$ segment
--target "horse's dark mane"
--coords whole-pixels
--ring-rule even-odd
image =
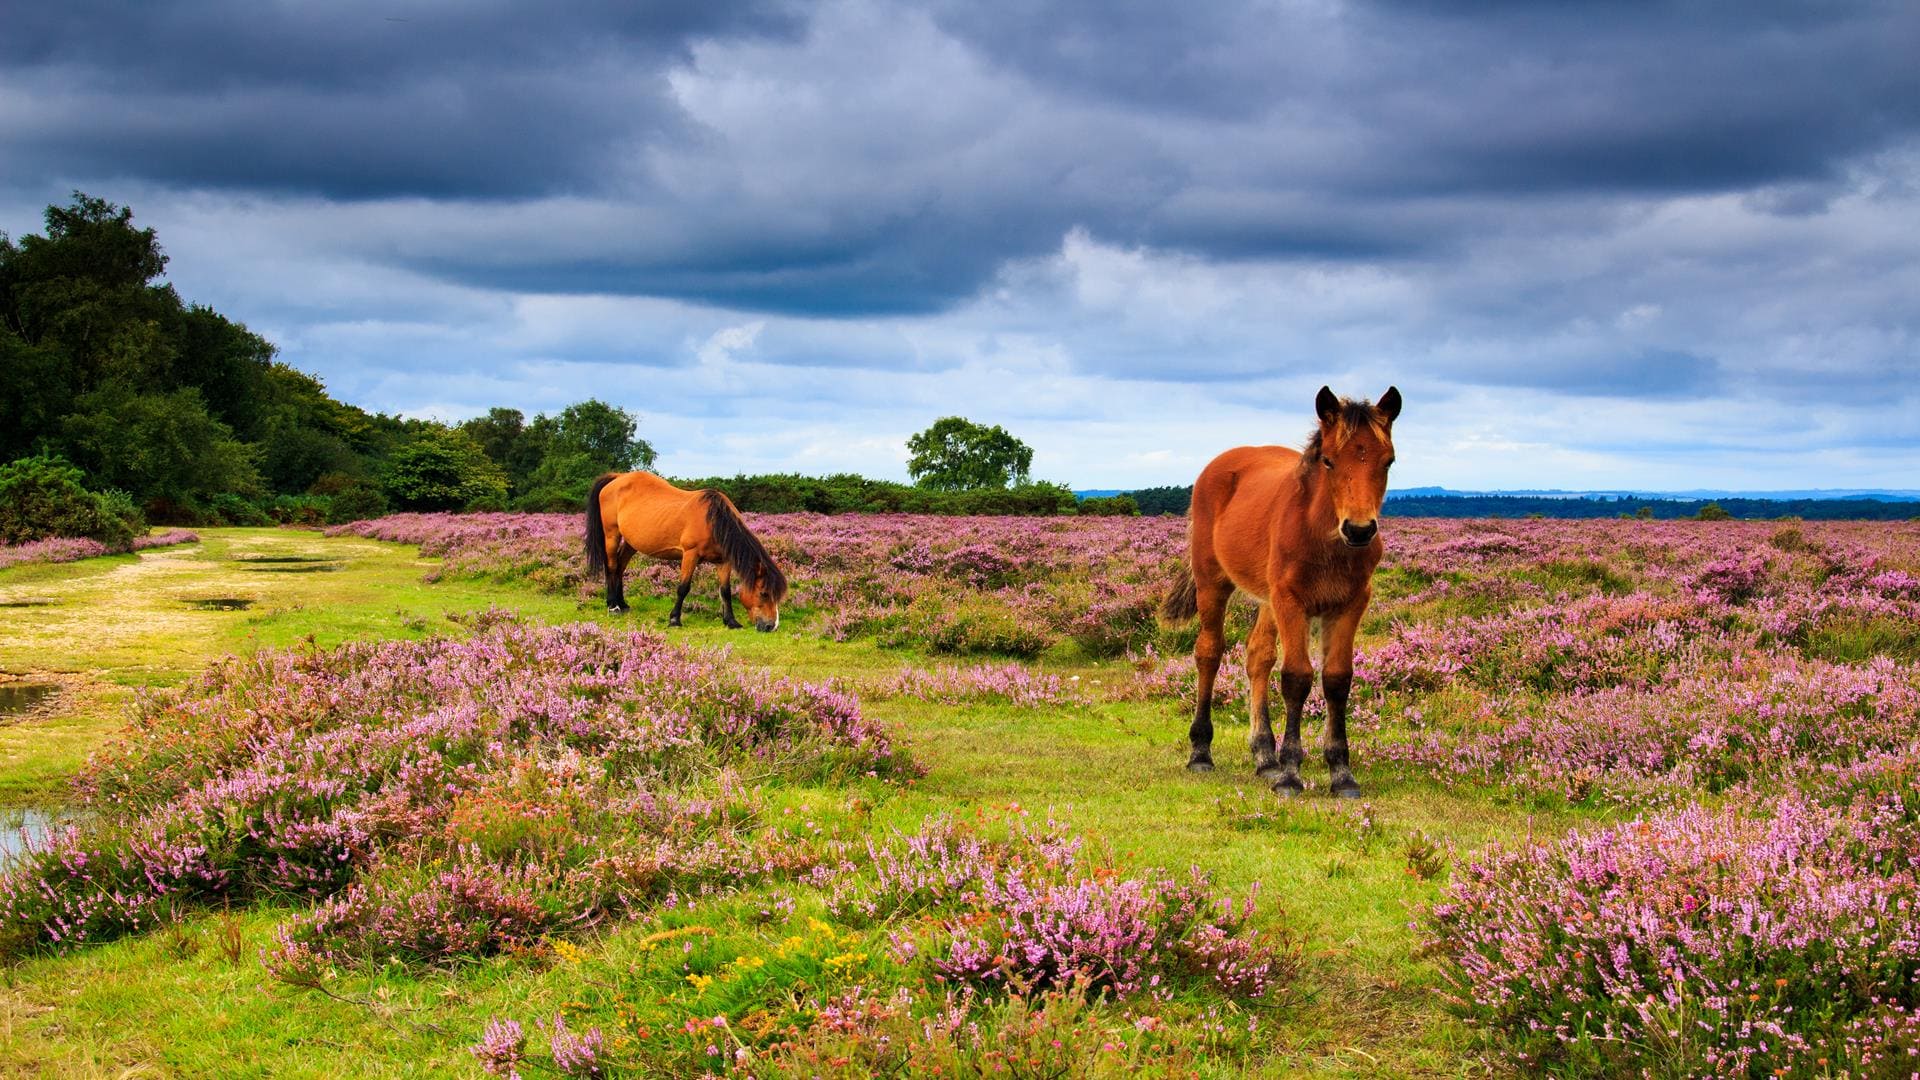
[[[702,495],[707,504],[709,527],[726,560],[746,588],[761,587],[777,602],[785,597],[789,583],[764,547],[750,532],[737,512],[719,491],[709,490]]]
[[[1382,414],[1370,400],[1341,398],[1337,422],[1343,431],[1352,431],[1382,422]],[[1322,459],[1324,422],[1314,428],[1302,450],[1301,465],[1303,469],[1318,465]]]

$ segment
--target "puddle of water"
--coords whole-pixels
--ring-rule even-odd
[[[63,811],[50,811],[34,809],[9,808],[0,810],[0,869],[5,868],[31,844],[42,841],[55,830],[74,820],[74,815]]]
[[[230,597],[211,597],[186,600],[182,602],[199,610],[209,610],[228,611],[243,610],[251,607],[254,601],[250,599]]]
[[[14,682],[0,684],[0,718],[25,712],[56,692],[57,686],[51,683]]]
[[[302,573],[333,572],[345,569],[344,565],[340,563],[316,563],[296,565],[263,565],[246,567],[252,572],[273,573]]]

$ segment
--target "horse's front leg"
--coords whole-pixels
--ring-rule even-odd
[[[1271,722],[1269,705],[1271,672],[1276,660],[1276,631],[1271,604],[1261,604],[1255,624],[1246,641],[1246,673],[1248,681],[1249,721],[1249,747],[1256,775],[1277,787],[1284,781],[1286,775],[1276,755],[1276,742]]]
[[[719,590],[722,612],[723,623],[727,629],[740,629],[742,625],[735,616],[733,604],[733,596],[730,583],[731,567],[729,563],[723,561],[718,567]]]
[[[681,575],[677,588],[675,602],[670,614],[668,625],[672,627],[682,626],[683,607],[699,563],[698,552],[691,550],[683,551],[681,562]]]
[[[1279,775],[1272,782],[1273,790],[1284,795],[1295,795],[1304,791],[1304,785],[1299,776],[1299,768],[1304,758],[1300,734],[1304,704],[1313,683],[1313,671],[1308,648],[1308,623],[1305,611],[1288,597],[1277,596],[1267,606],[1271,611],[1279,646],[1281,674],[1281,693],[1286,710],[1286,724],[1278,755]]]
[[[1363,590],[1354,602],[1337,614],[1328,618],[1325,627],[1325,651],[1322,669],[1322,685],[1327,705],[1328,719],[1324,744],[1324,756],[1330,772],[1330,794],[1342,798],[1360,798],[1361,790],[1350,769],[1346,722],[1352,678],[1354,641],[1358,626],[1370,599],[1370,590]]]

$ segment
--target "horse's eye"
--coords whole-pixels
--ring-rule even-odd
[[[1326,469],[1331,470],[1334,468],[1334,461],[1330,458],[1323,458],[1323,464]]]
[[[1390,456],[1385,463],[1385,467],[1390,468],[1395,462],[1396,458]]]

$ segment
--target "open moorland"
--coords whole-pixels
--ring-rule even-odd
[[[1254,779],[1223,722],[1212,775],[1185,772],[1192,628],[1160,628],[1152,614],[1183,553],[1178,519],[748,515],[794,584],[776,634],[724,631],[708,573],[669,632],[670,572],[636,565],[626,616],[609,616],[582,570],[574,515],[397,515],[329,531],[210,529],[175,547],[0,569],[0,801],[13,819],[0,890],[0,1073],[57,1076],[763,1076],[1908,1076],[1920,1039],[1920,524],[1392,520],[1358,659],[1352,727],[1362,801],[1308,795],[1282,801]],[[1246,697],[1234,654],[1217,689],[1224,721]],[[1229,628],[1243,638],[1254,609],[1237,601]]]

